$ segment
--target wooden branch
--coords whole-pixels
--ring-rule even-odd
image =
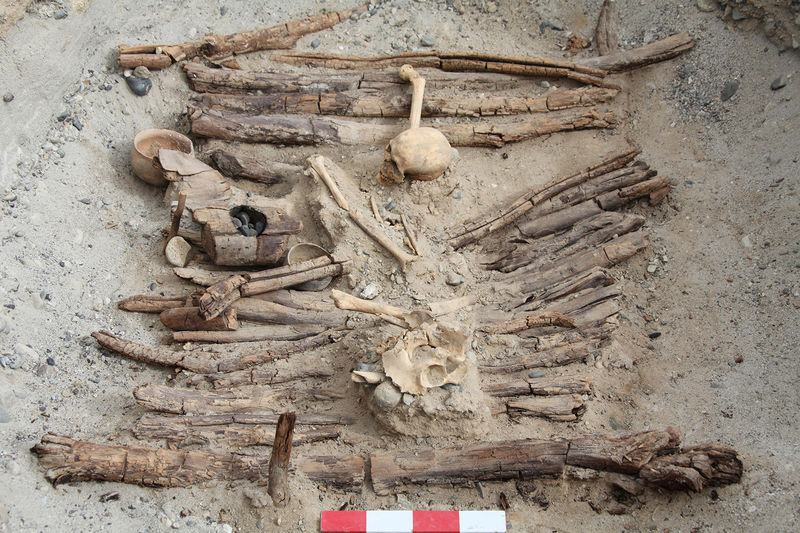
[[[214,391],[204,391],[151,384],[146,384],[134,389],[134,396],[138,404],[152,410],[176,414],[218,414],[271,411],[279,400],[293,397],[321,400],[340,399],[344,397],[341,393],[326,389],[311,389],[303,390],[285,389],[265,391],[263,387],[255,387],[222,392]]]
[[[550,312],[557,312],[573,316],[600,303],[617,297],[622,294],[622,290],[618,283],[595,288],[590,288],[578,291],[564,298],[552,302],[545,308]]]
[[[540,289],[534,292],[528,296],[524,305],[518,308],[519,312],[528,311],[535,311],[545,306],[550,302],[563,298],[583,290],[611,285],[615,283],[614,279],[606,269],[599,267],[593,267],[587,271],[579,273],[551,286]]]
[[[168,328],[174,330],[199,330],[222,331],[230,331],[237,330],[239,326],[236,309],[230,307],[213,319],[207,320],[201,316],[199,307],[182,307],[165,310],[160,315],[160,321]]]
[[[163,254],[166,249],[167,245],[172,238],[178,235],[178,232],[180,228],[180,223],[186,204],[187,194],[185,191],[181,191],[178,196],[177,206],[171,215],[171,221],[167,236],[165,240],[162,251]]]
[[[263,446],[272,446],[274,439],[274,432],[277,421],[277,415],[226,415],[180,416],[144,415],[134,427],[132,432],[136,438],[142,440],[163,439],[178,446],[207,445],[211,444],[238,447]],[[337,428],[327,426],[320,428],[300,429],[294,433],[293,446],[339,438],[340,434]],[[338,417],[326,417],[329,424]],[[296,423],[310,425],[301,419]]]
[[[510,373],[532,368],[562,366],[581,361],[598,348],[598,341],[581,341],[532,353],[519,355],[505,358],[502,362],[490,365],[484,365],[480,367],[481,372],[490,373]]]
[[[338,206],[345,211],[349,211],[349,205],[347,201],[333,178],[331,176],[325,166],[326,158],[320,155],[314,155],[306,159],[314,176],[323,181],[331,193]]]
[[[673,58],[691,49],[695,44],[693,39],[688,32],[683,32],[661,40],[650,43],[638,48],[616,52],[611,54],[578,60],[581,65],[599,68],[609,72],[622,72],[632,70]]]
[[[335,263],[301,272],[268,279],[257,279],[248,282],[241,287],[241,292],[242,296],[252,296],[290,287],[294,286],[307,281],[342,275],[349,273],[352,266],[352,261],[348,260]]]
[[[408,64],[415,68],[434,68],[449,72],[490,72],[524,76],[562,77],[593,85],[605,85],[602,78],[606,75],[603,70],[567,61],[537,58],[520,58],[477,53],[412,52],[387,56],[367,57],[342,56],[323,54],[312,54],[296,52],[276,52],[269,55],[272,61],[301,66],[351,70],[378,70]]]
[[[555,421],[575,421],[585,412],[586,408],[580,394],[562,394],[562,395],[538,397],[529,397],[508,401],[506,405],[506,412],[510,417],[531,416],[546,418]]]
[[[502,397],[534,395],[539,396],[548,396],[574,394],[590,394],[593,380],[591,376],[556,376],[554,377],[530,378],[520,382],[502,383],[483,387],[483,391],[491,396]]]
[[[186,296],[169,296],[133,295],[118,302],[118,308],[126,311],[152,313],[160,313],[166,310],[186,306]]]
[[[240,320],[254,322],[276,324],[312,324],[331,327],[343,326],[348,318],[348,314],[335,311],[320,311],[294,308],[256,298],[244,298],[235,302],[233,306]]]
[[[346,491],[360,491],[365,476],[365,464],[363,458],[354,455],[345,457],[324,456],[306,457],[298,459],[298,469],[314,482]]]
[[[201,316],[207,320],[210,320],[219,315],[241,297],[241,293],[240,288],[248,281],[247,274],[242,275],[235,275],[209,286],[200,297],[198,302]]]
[[[186,279],[199,286],[208,287],[225,280],[235,275],[242,275],[246,271],[214,270],[210,270],[204,267],[198,266],[188,266],[184,267],[174,267],[172,272],[181,279]]]
[[[288,483],[289,467],[296,416],[294,412],[280,414],[275,433],[269,467],[268,492],[272,498],[273,504],[277,507],[286,507],[290,498]]]
[[[249,180],[270,185],[287,182],[293,184],[298,182],[302,178],[303,170],[301,166],[253,158],[235,154],[225,150],[216,150],[211,155],[214,165],[223,175],[233,178]]]
[[[387,236],[378,229],[356,210],[351,210],[348,212],[350,219],[368,235],[385,249],[399,261],[403,270],[406,271],[410,263],[416,259],[416,257],[404,251]]]
[[[223,343],[247,342],[268,340],[283,341],[298,340],[317,335],[327,330],[324,326],[301,324],[292,325],[266,325],[243,328],[233,331],[175,331],[166,338],[168,343],[198,342]]]
[[[575,328],[576,324],[571,318],[560,312],[552,311],[539,312],[541,313],[528,314],[508,321],[497,323],[487,323],[479,326],[478,330],[490,334],[501,334],[516,333],[528,329],[540,327],[556,327]]]
[[[506,226],[525,214],[539,204],[555,196],[564,191],[591,179],[624,167],[630,163],[641,151],[637,147],[610,156],[604,160],[580,172],[565,176],[556,178],[545,184],[534,189],[499,209],[499,214],[493,214],[476,223],[464,227],[456,233],[450,240],[450,245],[457,249],[472,243]]]
[[[291,368],[266,368],[262,365],[248,369],[230,372],[201,375],[195,376],[199,379],[193,379],[189,382],[194,385],[202,381],[210,382],[215,389],[228,388],[251,385],[272,385],[305,379],[322,378],[327,378],[335,375],[333,367],[327,364],[323,365],[316,359],[309,362],[308,366],[296,369]]]
[[[251,95],[207,93],[196,95],[193,99],[200,109],[221,113],[230,113],[250,115],[295,114],[313,114],[358,117],[405,117],[409,115],[411,98],[409,94],[384,94],[376,95],[371,91],[357,91],[312,94],[300,93],[275,93]],[[599,87],[583,87],[575,89],[563,89],[550,92],[546,96],[532,97],[491,96],[487,97],[446,97],[426,96],[421,112],[424,117],[485,117],[543,113],[578,107],[588,107],[607,102],[614,98],[619,91],[613,88]]]
[[[252,143],[264,143],[298,145],[315,145],[329,143],[348,145],[365,145],[385,144],[403,130],[401,126],[363,123],[325,117],[306,117],[291,115],[261,115],[253,116],[196,109],[191,113],[192,133],[202,137]],[[614,128],[618,122],[613,112],[598,112],[594,107],[587,110],[568,110],[549,113],[537,118],[506,124],[467,124],[445,125],[438,127],[452,146],[468,146],[501,147],[508,143],[522,141],[559,132],[593,128]]]
[[[595,32],[595,45],[600,56],[604,56],[621,51],[619,35],[619,15],[615,0],[605,0],[600,11]]]
[[[298,39],[304,35],[328,28],[345,21],[352,15],[357,15],[366,11],[369,6],[365,5],[354,9],[318,15],[304,19],[292,21],[263,29],[226,35],[209,34],[201,40],[172,45],[150,45],[130,47],[120,46],[118,62],[122,68],[132,68],[142,65],[155,69],[166,68],[175,62],[200,56],[215,59],[261,50],[291,48]]]
[[[724,485],[741,482],[742,464],[734,450],[715,444],[696,446],[675,453],[682,437],[677,427],[636,433],[620,432],[604,435],[593,435],[566,440],[525,440],[490,442],[464,447],[435,450],[428,448],[370,454],[372,486],[379,496],[398,492],[406,484],[446,485],[455,484],[470,484],[478,481],[543,478],[561,476],[566,465],[616,472],[627,472],[638,475],[653,485],[670,490],[683,490],[698,487],[689,480],[695,478],[688,470],[701,471],[705,481],[699,488],[709,485]],[[687,472],[682,472],[672,466],[686,463]]]

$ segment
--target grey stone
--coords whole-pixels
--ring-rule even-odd
[[[716,8],[715,2],[712,0],[697,0],[696,4],[698,9],[703,12],[710,12],[715,10]]]
[[[737,91],[740,84],[739,80],[733,80],[726,82],[721,91],[720,97],[722,101],[726,101],[730,99]]]
[[[435,40],[428,36],[426,36],[422,38],[420,42],[423,47],[434,47],[435,45]]]
[[[736,8],[731,9],[731,16],[734,21],[739,21],[747,19],[748,17],[747,15]]]
[[[389,380],[387,380],[378,385],[373,393],[373,400],[378,407],[385,409],[390,409],[398,405],[402,399],[402,395],[399,389]]]
[[[54,19],[59,20],[66,18],[68,16],[68,12],[67,9],[63,8],[58,10],[53,14]]]
[[[370,283],[360,292],[360,297],[367,300],[371,300],[375,298],[380,292],[380,286],[375,283]]]
[[[133,72],[134,76],[139,78],[148,79],[150,78],[151,74],[150,70],[144,65],[140,65],[135,68]]]
[[[311,43],[311,47],[315,49],[319,47],[321,44],[321,43],[320,39],[313,39]]]
[[[416,399],[414,395],[408,393],[404,393],[402,396],[402,401],[406,406],[410,406],[414,403]]]
[[[545,377],[546,374],[543,372],[537,371],[533,371],[529,373],[529,378],[538,378]]]
[[[782,75],[773,80],[771,84],[770,83],[770,88],[774,91],[776,91],[786,86],[787,82],[786,76]]]
[[[450,286],[458,286],[464,283],[464,277],[454,272],[448,274],[446,281],[446,284]]]
[[[133,93],[139,96],[143,96],[147,95],[152,87],[152,81],[148,79],[130,76],[125,78],[126,82]]]
[[[14,100],[15,96],[12,93],[8,92],[10,93],[5,93],[3,96],[3,101],[7,103],[8,103]]]
[[[228,7],[226,6],[221,6],[220,9],[220,16],[224,16],[226,15],[228,11]]]

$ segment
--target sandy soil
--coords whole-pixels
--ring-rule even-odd
[[[355,177],[352,190],[376,194],[383,204],[391,198],[416,217],[430,253],[425,281],[391,282],[394,264],[367,240],[353,240],[352,250],[368,251],[352,281],[382,283],[381,299],[411,306],[414,296],[433,300],[478,291],[487,274],[475,265],[476,252],[445,253],[440,230],[625,145],[628,137],[641,145],[645,162],[674,179],[675,189],[662,207],[645,210],[653,246],[615,270],[624,290],[619,336],[631,345],[632,368],[588,367],[598,387],[585,416],[574,424],[496,421],[491,438],[567,436],[619,428],[682,427],[688,443],[718,441],[738,449],[746,467],[742,484],[697,494],[647,492],[621,517],[599,511],[615,503],[606,483],[592,478],[534,482],[538,496],[524,499],[513,483],[485,483],[482,489],[413,488],[397,497],[377,497],[368,486],[358,495],[319,490],[312,483],[294,480],[295,501],[284,510],[258,506],[253,487],[241,484],[161,490],[126,485],[89,483],[51,487],[28,449],[49,431],[97,441],[135,442],[128,429],[143,412],[130,395],[135,385],[165,381],[169,373],[102,353],[88,334],[106,327],[148,344],[164,333],[156,318],[117,311],[115,301],[132,293],[185,291],[162,259],[160,230],[168,223],[160,192],[133,177],[127,155],[134,132],[151,126],[186,130],[187,87],[178,68],[153,75],[154,89],[143,99],[132,94],[114,65],[116,45],[180,41],[212,31],[224,33],[265,26],[327,10],[353,7],[348,1],[244,2],[74,1],[70,3],[34,2],[0,41],[0,94],[14,94],[12,102],[0,102],[0,188],[3,196],[0,228],[0,484],[0,531],[158,531],[172,528],[199,531],[316,531],[321,509],[352,508],[495,509],[502,491],[508,498],[510,531],[786,531],[798,529],[800,466],[798,409],[800,264],[797,223],[800,144],[800,94],[797,52],[781,50],[762,35],[758,21],[734,21],[720,8],[702,12],[693,2],[619,2],[623,43],[630,47],[686,29],[698,38],[696,48],[681,58],[615,78],[624,88],[611,107],[625,120],[617,130],[567,133],[494,150],[462,148],[456,169],[437,182],[384,190],[371,183],[384,147],[318,148]],[[489,51],[501,54],[560,57],[569,32],[591,36],[600,2],[444,2],[400,0],[381,5],[374,14],[301,39],[296,48],[306,50],[319,38],[319,51],[365,55],[419,48],[422,36],[432,38],[437,49]],[[320,453],[363,453],[377,447],[393,450],[417,445],[416,439],[384,436],[366,412],[345,434],[362,439],[354,447],[340,442],[314,445]],[[375,341],[361,334],[327,354],[341,372],[334,382],[354,394],[334,412],[362,412],[346,372]],[[249,147],[253,153],[287,162],[302,161],[312,149]],[[308,219],[303,188],[288,198],[302,218]],[[740,84],[732,99],[721,101],[721,88],[735,79]],[[466,277],[466,284],[453,288],[443,282],[452,270]],[[435,438],[421,444],[440,447],[457,443],[452,438]],[[117,490],[121,498],[101,504],[101,494]],[[783,75],[787,86],[773,92],[770,83]]]

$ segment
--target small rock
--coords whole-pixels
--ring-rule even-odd
[[[396,202],[392,199],[390,199],[390,201],[384,206],[387,211],[392,211],[396,206]]]
[[[12,93],[8,92],[10,93],[5,93],[3,97],[3,101],[6,103],[8,103],[14,100],[15,96]]]
[[[551,85],[550,84],[547,80],[543,80],[539,82],[539,85],[543,88],[550,88]]]
[[[446,281],[446,284],[450,286],[458,286],[464,283],[464,277],[454,272],[448,274]]]
[[[133,76],[144,79],[149,79],[151,75],[150,71],[145,65],[141,65],[136,67],[133,71]]]
[[[79,199],[79,203],[80,202],[86,205],[90,205],[92,201],[91,200],[90,198],[86,197],[84,198]]]
[[[150,291],[155,291],[157,288],[157,284],[156,282],[152,282],[149,287]]]
[[[362,299],[371,300],[375,298],[380,292],[380,286],[375,283],[370,283],[361,291],[360,296]]]
[[[67,9],[63,8],[58,10],[53,14],[54,19],[59,20],[66,18],[68,16],[68,12]]]
[[[620,423],[613,417],[612,416],[609,420],[610,425],[612,429],[612,430],[616,431],[622,427]]]
[[[434,47],[435,45],[435,40],[430,37],[426,36],[422,38],[420,42],[423,47]]]
[[[456,190],[453,194],[453,198],[459,200],[457,199],[461,199],[463,195],[461,190]]]
[[[79,131],[81,131],[84,127],[81,121],[77,118],[73,117],[70,121],[70,122],[73,126],[73,127]]]
[[[731,16],[734,21],[740,21],[748,18],[748,16],[740,11],[739,9],[735,8],[734,7],[731,11]]]
[[[697,0],[696,4],[698,9],[703,12],[710,12],[715,10],[716,6],[713,0]]]
[[[387,380],[378,385],[373,393],[373,400],[378,407],[385,409],[389,409],[393,408],[399,404],[402,398],[402,395],[399,389],[389,380]]]
[[[655,339],[661,336],[661,332],[656,331],[649,334],[648,337],[651,339]]]
[[[320,39],[313,39],[311,43],[311,47],[314,49],[318,48],[321,44],[321,43]]]
[[[169,263],[177,267],[184,267],[188,260],[192,247],[183,237],[175,236],[168,243],[165,249],[165,255]]]
[[[228,11],[228,7],[224,6],[221,6],[220,9],[220,16],[224,16],[226,15]]]
[[[141,78],[133,76],[125,77],[126,82],[134,94],[139,96],[143,96],[147,95],[152,87],[152,81],[148,79]]]
[[[770,85],[771,90],[776,91],[786,86],[787,82],[786,76],[782,75],[774,79]]]
[[[540,378],[545,377],[546,374],[543,372],[537,371],[533,371],[529,373],[529,378]]]
[[[46,363],[50,366],[54,366],[55,364],[55,362],[53,358],[51,357],[47,357],[46,359]]]
[[[416,399],[414,395],[407,393],[403,393],[402,398],[402,402],[407,406],[411,406],[414,402]]]
[[[737,91],[739,87],[740,83],[738,80],[732,80],[727,82],[726,82],[721,91],[720,97],[722,101],[726,101],[730,99]]]
[[[244,491],[244,496],[249,500],[251,505],[255,508],[271,507],[273,503],[272,499],[265,489],[260,490],[255,488],[246,488]]]
[[[648,273],[655,273],[657,269],[657,265],[653,264],[649,264],[646,269]]]
[[[489,13],[495,13],[497,10],[498,9],[496,4],[492,2],[489,2],[486,7],[486,11]]]
[[[750,248],[754,247],[748,235],[744,235],[746,236],[742,237],[741,242],[742,246],[746,248]]]

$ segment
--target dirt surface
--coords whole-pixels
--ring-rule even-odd
[[[349,291],[374,282],[383,287],[379,299],[403,306],[471,293],[490,303],[476,251],[447,252],[442,231],[556,176],[577,170],[633,140],[643,148],[642,159],[673,180],[675,188],[663,206],[635,208],[646,216],[653,246],[614,270],[624,292],[618,337],[631,363],[620,365],[611,349],[583,369],[595,378],[596,391],[583,418],[574,423],[496,419],[485,438],[560,437],[622,429],[681,426],[687,444],[716,441],[738,449],[745,466],[743,483],[698,494],[645,492],[618,517],[606,511],[618,505],[606,482],[577,475],[520,487],[509,483],[484,483],[481,489],[413,487],[398,496],[377,497],[368,483],[359,495],[323,490],[297,476],[293,482],[294,502],[280,510],[259,503],[262,490],[245,484],[158,490],[119,484],[83,483],[52,488],[29,450],[47,431],[100,442],[136,443],[129,430],[144,410],[133,402],[132,388],[145,383],[164,383],[170,373],[102,352],[88,334],[102,328],[151,345],[164,334],[156,317],[117,311],[116,300],[132,294],[189,292],[173,275],[160,253],[168,218],[161,191],[138,180],[129,168],[128,153],[134,132],[153,126],[186,131],[187,85],[179,68],[153,74],[153,89],[145,98],[133,95],[115,66],[116,45],[180,42],[209,32],[225,33],[264,26],[354,5],[344,0],[257,3],[231,0],[223,3],[77,0],[71,3],[33,2],[16,25],[4,18],[0,43],[1,93],[14,99],[0,104],[0,188],[3,194],[0,227],[0,531],[317,531],[320,511],[348,505],[354,509],[497,509],[501,492],[509,499],[509,531],[786,531],[798,529],[799,436],[798,408],[800,272],[798,213],[800,102],[797,53],[767,40],[757,23],[732,19],[713,2],[619,2],[623,46],[636,46],[686,29],[698,39],[695,49],[677,59],[614,78],[624,89],[610,106],[623,120],[616,130],[563,133],[498,149],[461,148],[455,168],[438,181],[383,189],[372,178],[382,159],[384,146],[299,148],[250,146],[242,149],[266,158],[299,163],[315,151],[331,157],[354,178],[348,189],[363,210],[369,193],[413,215],[427,259],[415,268],[425,275],[402,277],[390,257],[355,232],[338,245],[359,254],[358,269],[336,286]],[[521,56],[561,57],[571,31],[590,38],[601,2],[398,1],[381,4],[374,12],[298,41],[297,50],[335,53],[362,55],[421,49],[425,37],[439,50],[469,50]],[[392,330],[373,327],[320,354],[334,362],[338,375],[329,383],[349,393],[331,412],[356,414],[358,423],[342,430],[352,445],[337,441],[307,446],[316,453],[348,454],[462,443],[452,437],[420,439],[385,435],[362,405],[347,372]],[[280,201],[307,223],[304,239],[323,241],[306,198],[318,191],[311,182]],[[451,272],[465,278],[457,288],[444,283]],[[246,59],[248,67],[270,67],[256,56]],[[783,75],[786,86],[774,91],[769,86]],[[99,501],[109,491],[119,492],[119,500]],[[481,340],[476,351],[492,350]],[[235,184],[258,193],[256,185]]]

